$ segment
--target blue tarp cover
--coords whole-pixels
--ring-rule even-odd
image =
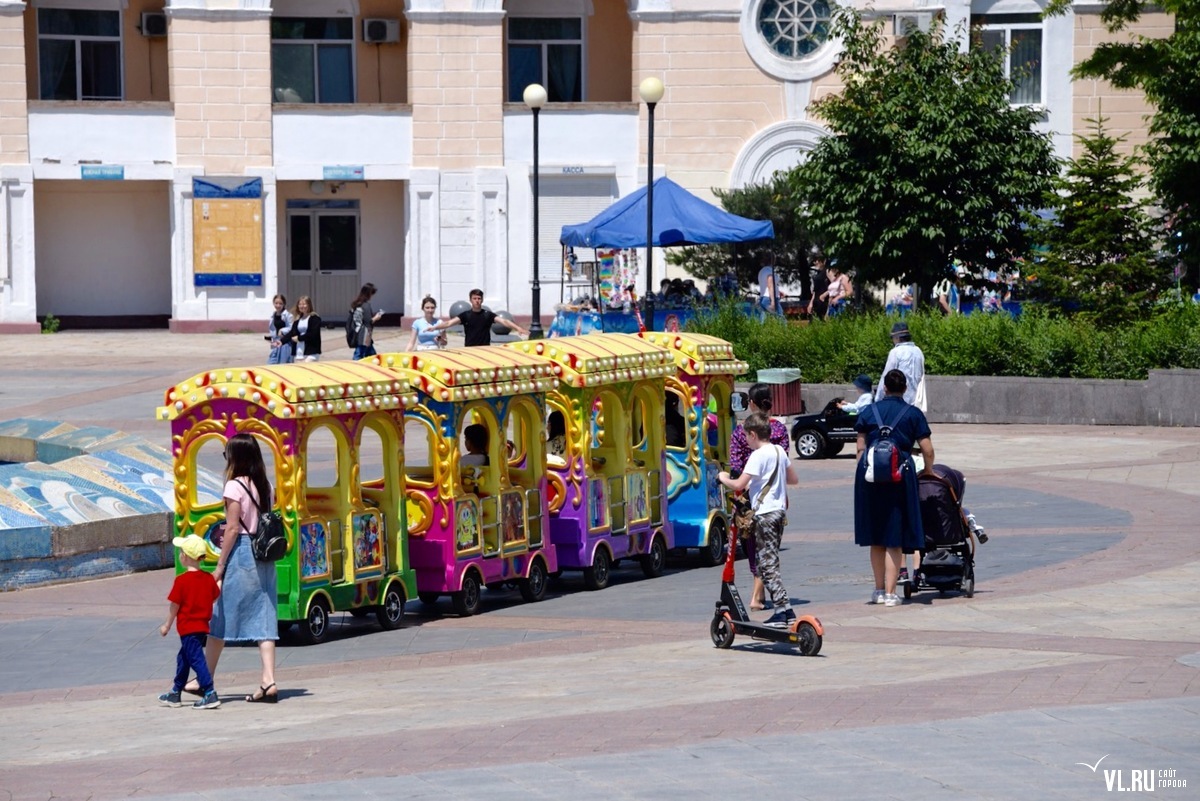
[[[774,238],[773,224],[769,221],[754,221],[727,212],[700,199],[666,177],[654,181],[653,204],[654,245],[659,247],[682,245],[743,242]],[[588,222],[563,227],[560,242],[566,246],[587,247],[637,248],[645,246],[647,227],[646,187],[642,187],[618,201]]]

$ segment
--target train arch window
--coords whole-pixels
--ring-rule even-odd
[[[510,484],[530,489],[538,487],[544,462],[546,446],[541,411],[535,402],[528,398],[517,398],[510,404],[506,420],[506,462],[508,466],[508,479]]]
[[[434,461],[438,437],[432,425],[427,421],[421,418],[406,416],[404,423],[404,463],[406,480],[410,484],[427,488],[432,487],[435,480]]]
[[[665,424],[664,429],[665,445],[668,450],[683,450],[687,448],[688,432],[686,417],[688,411],[686,399],[677,391],[673,389],[668,389],[665,394]]]
[[[482,495],[497,495],[507,480],[507,473],[500,468],[508,463],[505,457],[505,442],[498,422],[490,408],[485,405],[476,405],[466,410],[460,419],[461,427],[459,434],[460,450],[459,460],[460,476],[465,492]]]
[[[322,489],[331,490],[339,486],[341,447],[338,437],[329,425],[319,425],[310,431],[306,439],[304,450],[304,486],[306,490]]]

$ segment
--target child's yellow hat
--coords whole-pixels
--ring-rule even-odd
[[[173,538],[173,545],[177,547],[186,555],[198,561],[204,558],[207,552],[207,546],[204,540],[195,534],[191,534],[184,537],[177,537]]]

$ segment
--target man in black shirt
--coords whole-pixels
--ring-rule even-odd
[[[464,330],[465,346],[486,346],[491,344],[492,325],[497,322],[523,336],[527,336],[528,332],[513,321],[498,316],[492,311],[483,309],[483,293],[481,289],[472,289],[469,294],[471,309],[461,313],[458,316],[431,326],[429,330],[435,331],[442,330],[461,324]]]

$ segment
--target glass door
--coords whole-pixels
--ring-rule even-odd
[[[302,295],[309,295],[318,314],[327,322],[341,320],[360,288],[360,216],[356,201],[338,202],[336,207],[322,205],[288,209],[288,277],[286,295],[291,306]]]

